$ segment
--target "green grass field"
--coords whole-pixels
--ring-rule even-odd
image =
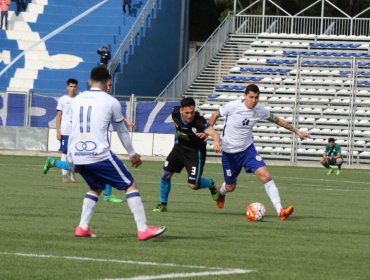
[[[60,170],[53,169],[46,175],[41,174],[45,157],[20,157],[0,156],[1,191],[0,200],[0,279],[183,279],[191,277],[197,279],[370,279],[370,170],[343,169],[341,176],[327,176],[324,168],[280,167],[271,166],[270,170],[279,189],[284,205],[295,205],[295,212],[286,222],[280,222],[261,184],[250,174],[241,174],[236,191],[227,195],[225,209],[218,209],[212,200],[208,190],[193,191],[186,186],[186,173],[174,176],[168,213],[155,213],[151,211],[159,199],[159,180],[162,162],[146,162],[137,170],[132,170],[141,191],[149,223],[167,226],[167,232],[158,238],[143,242],[136,240],[136,229],[132,216],[126,204],[113,204],[99,201],[91,224],[98,238],[76,238],[72,235],[79,220],[82,201],[88,187],[79,176],[77,184],[62,184]],[[255,201],[261,202],[267,207],[268,214],[263,223],[250,223],[245,216],[246,205]],[[206,164],[204,176],[214,178],[219,184],[223,178],[220,164]],[[115,190],[114,195],[122,195]]]

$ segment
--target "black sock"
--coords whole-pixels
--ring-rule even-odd
[[[341,170],[342,163],[341,163],[337,165],[339,170]]]

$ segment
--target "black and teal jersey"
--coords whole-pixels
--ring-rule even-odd
[[[340,145],[335,143],[333,146],[334,147],[330,147],[329,143],[328,145],[327,143],[325,150],[325,154],[329,157],[334,157],[340,154],[341,154],[341,149]]]
[[[195,133],[200,133],[206,131],[209,125],[203,116],[199,112],[195,111],[195,116],[192,122],[188,123],[182,120],[180,112],[180,106],[175,106],[172,113],[172,118],[174,122],[176,130],[176,144],[180,144],[180,145],[188,148],[197,149],[206,147],[206,142],[202,139],[198,137]]]

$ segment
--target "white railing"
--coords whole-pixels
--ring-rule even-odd
[[[180,71],[161,93],[156,100],[165,99],[177,99],[183,95],[190,85],[194,82],[197,77],[205,67],[209,64],[212,59],[222,47],[228,39],[228,35],[232,30],[233,20],[234,16],[229,15],[220,25],[197,52]]]
[[[316,17],[288,16],[246,15],[237,15],[235,21],[235,33],[243,33],[256,34],[266,32],[272,33],[303,34],[314,34],[318,35],[323,34],[341,35],[370,36],[370,19],[362,18],[347,18],[325,17],[326,18]]]
[[[114,73],[116,70],[119,64],[124,63],[125,56],[127,56],[132,52],[129,50],[135,46],[137,37],[142,35],[143,29],[145,29],[149,19],[149,17],[153,15],[153,10],[157,8],[160,0],[149,0],[145,6],[128,33],[121,43],[118,49],[114,55],[108,67],[110,73]]]

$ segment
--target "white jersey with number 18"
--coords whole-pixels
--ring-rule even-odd
[[[253,126],[259,121],[268,119],[271,115],[270,111],[261,105],[257,104],[254,108],[250,109],[247,108],[244,103],[244,100],[236,100],[227,103],[219,109],[220,116],[225,116],[226,118],[224,126],[222,141],[222,148],[224,152],[229,153],[236,153],[241,152],[247,149],[253,142]]]
[[[74,98],[71,106],[72,116],[72,131],[69,138],[68,153],[69,151],[69,158],[72,158],[74,164],[78,165],[83,164],[89,164],[99,162],[107,159],[111,157],[110,146],[108,136],[109,126],[110,122],[120,122],[124,120],[121,110],[121,106],[118,100],[97,88],[92,88],[91,90],[81,93]]]

